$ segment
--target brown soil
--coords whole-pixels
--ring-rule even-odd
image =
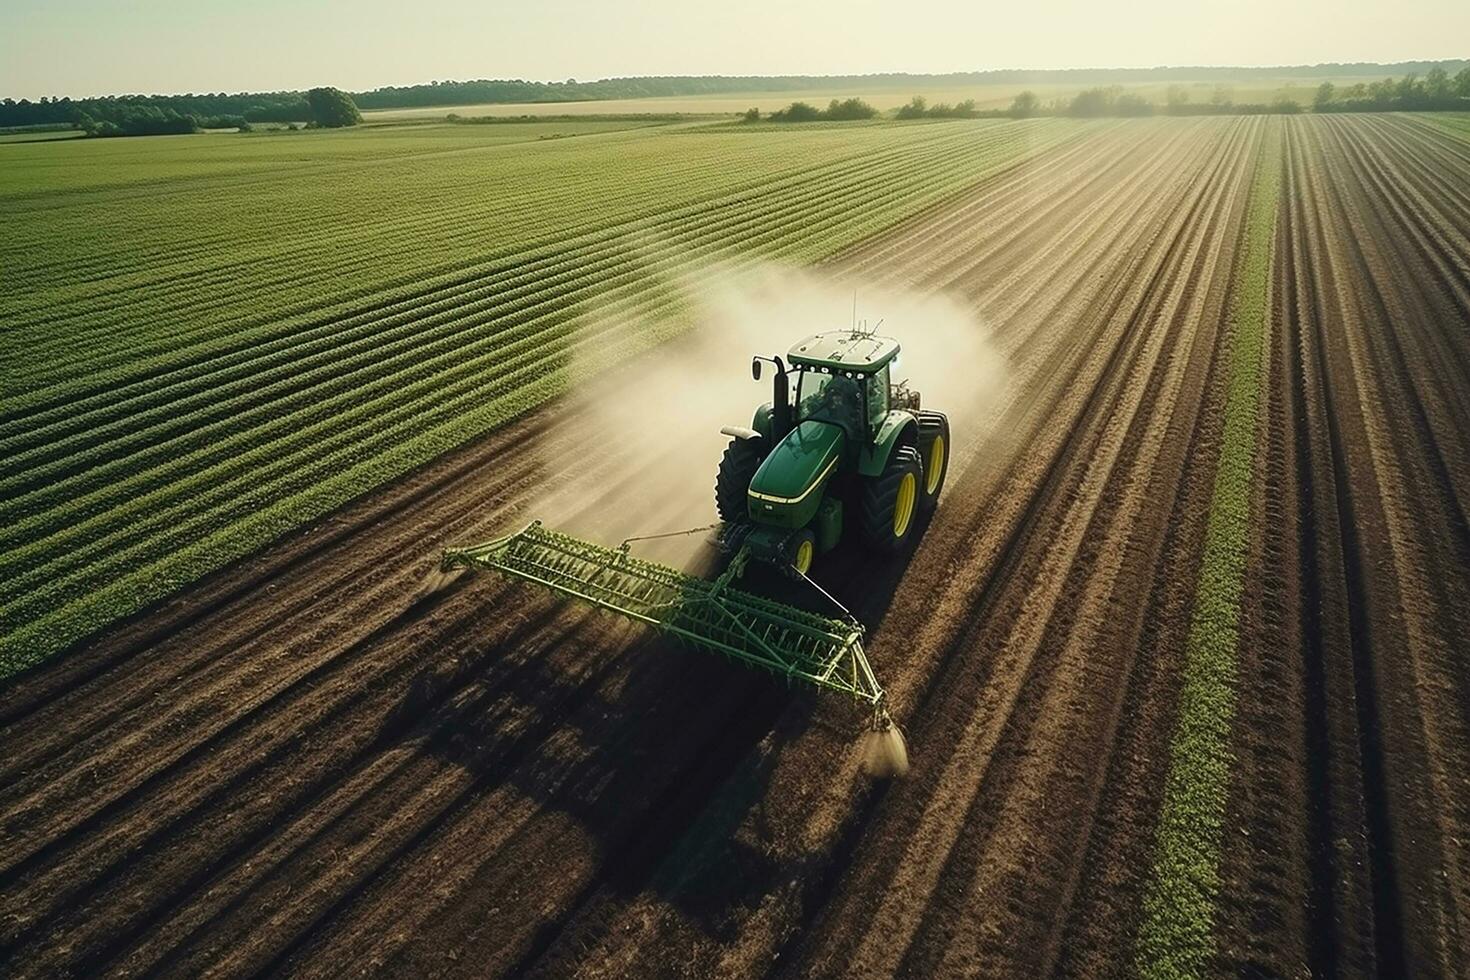
[[[1470,730],[1470,683],[1463,664],[1470,632],[1470,455],[1464,435],[1470,422],[1470,150],[1413,117],[1293,119],[1286,133],[1286,171],[1277,242],[1271,384],[1258,465],[1257,526],[1237,728],[1241,767],[1227,851],[1222,973],[1464,976],[1470,969]]]
[[[1165,120],[1098,126],[842,257],[843,271],[954,294],[989,324],[1011,372],[976,441],[959,448],[943,504],[911,559],[884,569],[844,556],[821,579],[871,627],[870,655],[906,727],[914,768],[906,780],[874,786],[858,777],[856,709],[660,643],[635,627],[480,576],[414,603],[433,550],[527,518],[542,487],[605,485],[583,514],[655,506],[617,474],[616,441],[588,432],[572,404],[551,404],[7,686],[0,710],[0,971],[8,975],[772,975],[1115,974],[1129,970],[1221,430],[1221,351],[1249,179],[1267,125],[1285,126],[1287,154],[1251,569],[1220,932],[1222,972],[1466,973],[1470,684],[1459,657],[1469,632],[1470,150],[1412,118]],[[712,460],[696,461],[689,479],[710,483]]]

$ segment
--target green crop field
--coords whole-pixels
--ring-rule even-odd
[[[0,674],[22,668],[561,391],[570,346],[587,338],[590,312],[615,305],[638,313],[643,334],[619,338],[614,357],[680,330],[680,297],[666,283],[701,266],[768,258],[810,263],[972,184],[987,173],[1090,128],[1060,121],[815,126],[787,131],[594,120],[514,124],[369,127],[353,132],[285,132],[22,144],[1,147],[0,203],[7,215],[0,308],[8,339],[0,358],[0,452],[8,462],[0,478]]]

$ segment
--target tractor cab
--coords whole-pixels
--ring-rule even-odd
[[[840,331],[811,335],[790,348],[788,356],[796,376],[795,421],[799,423],[809,420],[826,422],[842,428],[849,444],[855,447],[872,442],[889,410],[890,364],[896,360],[900,349],[898,342],[891,338],[857,332]]]

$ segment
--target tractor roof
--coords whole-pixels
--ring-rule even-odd
[[[789,358],[794,364],[816,366],[866,373],[877,372],[900,352],[899,342],[893,338],[845,330],[814,334],[800,341],[789,350]]]

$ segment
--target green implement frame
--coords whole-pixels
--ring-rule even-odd
[[[535,584],[648,625],[695,648],[720,654],[781,676],[847,694],[883,713],[884,692],[873,675],[862,645],[863,626],[854,620],[829,618],[730,587],[730,581],[742,571],[748,555],[742,546],[719,579],[705,580],[630,554],[628,542],[615,550],[549,530],[536,521],[519,532],[476,546],[445,550],[440,569],[447,573],[457,568],[486,569]]]

